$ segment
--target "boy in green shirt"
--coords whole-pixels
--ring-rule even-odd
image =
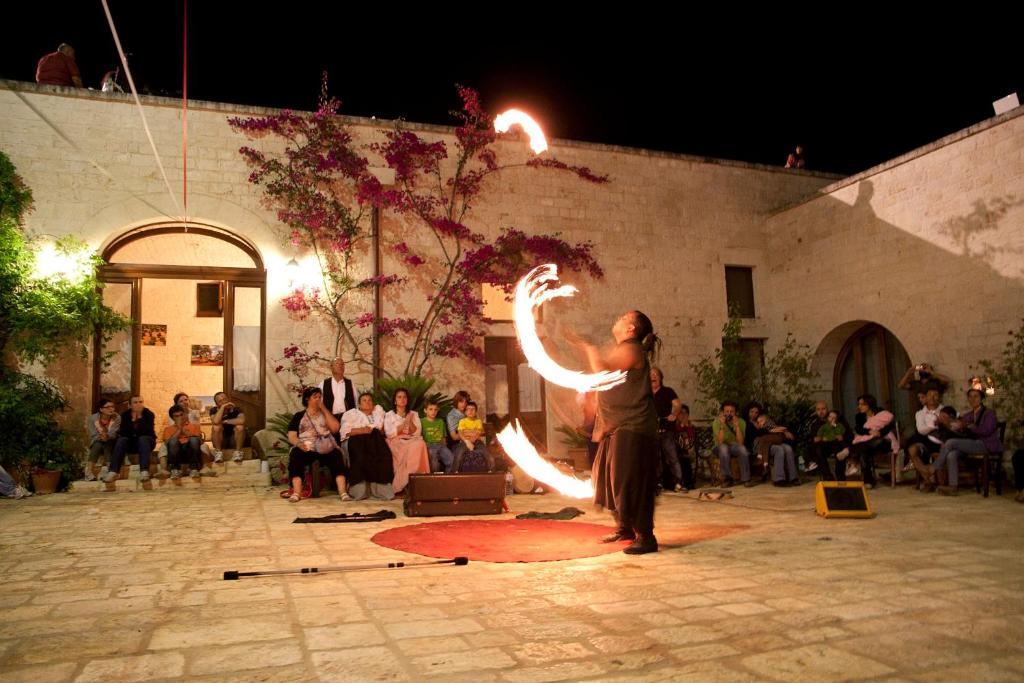
[[[827,442],[842,441],[845,434],[845,427],[838,422],[838,412],[833,410],[828,413],[827,422],[820,427],[816,435],[818,441]]]
[[[430,468],[431,472],[440,472],[451,473],[454,457],[451,451],[446,444],[446,424],[444,420],[438,418],[439,405],[435,402],[428,402],[425,407],[426,417],[421,420],[423,438],[427,445]]]

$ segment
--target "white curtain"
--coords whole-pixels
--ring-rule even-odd
[[[233,326],[233,390],[241,392],[255,392],[260,390],[260,326]]]
[[[494,414],[501,418],[507,416],[509,412],[509,403],[507,374],[505,365],[486,365],[485,390],[486,409],[489,414]]]

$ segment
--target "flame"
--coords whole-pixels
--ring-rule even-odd
[[[528,364],[546,380],[559,386],[574,389],[580,393],[607,390],[625,381],[626,373],[619,371],[603,371],[595,373],[586,373],[570,370],[561,366],[548,356],[537,334],[532,310],[555,297],[572,297],[578,290],[570,285],[555,287],[550,285],[558,280],[556,264],[544,264],[533,269],[517,283],[514,301],[514,318],[517,335]]]
[[[563,494],[575,498],[593,498],[594,492],[591,482],[576,479],[563,473],[539,454],[522,431],[519,420],[515,420],[515,427],[511,422],[496,436],[504,449],[527,474]]]
[[[505,133],[514,125],[518,125],[528,134],[530,147],[536,155],[548,150],[548,145],[543,131],[534,119],[526,113],[516,109],[510,109],[496,116],[494,123],[496,132]]]

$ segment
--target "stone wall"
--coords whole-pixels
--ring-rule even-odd
[[[602,281],[572,278],[581,290],[575,301],[549,304],[543,331],[557,340],[559,324],[572,327],[595,342],[609,341],[611,323],[628,308],[645,310],[666,341],[661,362],[668,383],[687,401],[696,402],[689,364],[716,347],[726,315],[724,266],[752,266],[759,317],[746,325],[746,336],[766,338],[769,348],[788,331],[817,348],[834,328],[855,319],[879,321],[897,335],[915,360],[923,358],[948,367],[960,379],[975,352],[991,352],[1020,314],[1020,260],[1009,250],[1024,248],[1019,210],[1024,120],[1006,116],[984,129],[942,142],[929,152],[818,192],[837,177],[755,165],[556,140],[551,153],[566,162],[611,175],[611,184],[596,186],[558,172],[517,168],[493,179],[468,222],[489,235],[508,225],[530,232],[558,232],[569,241],[592,240],[606,275]],[[0,143],[34,191],[37,209],[29,218],[30,229],[57,234],[75,233],[99,249],[129,228],[178,216],[141,128],[139,114],[129,97],[0,81]],[[293,341],[308,341],[326,351],[324,331],[290,318],[277,302],[289,287],[285,264],[295,255],[309,275],[309,257],[283,245],[276,219],[247,180],[248,170],[236,150],[244,141],[225,123],[228,116],[266,113],[270,110],[193,101],[189,110],[189,214],[193,220],[239,233],[259,249],[267,270],[267,415],[296,405],[273,368],[281,348]],[[181,139],[180,102],[144,97],[144,110],[173,189],[180,199]],[[483,371],[463,362],[439,361],[429,368],[443,391],[465,388],[483,397]],[[382,219],[384,247],[404,239],[414,248],[431,248],[423,232],[387,214]],[[427,303],[413,290],[400,297],[385,296],[385,315],[417,315]],[[359,141],[377,140],[387,123],[350,119]],[[527,158],[526,144],[509,141],[497,145],[503,159]],[[452,142],[450,128],[409,124],[425,137]],[[571,410],[571,396],[549,386],[549,401]],[[402,350],[391,341],[384,356],[396,366]],[[930,325],[936,314],[957,322],[945,327]],[[491,333],[512,336],[511,325],[497,324]],[[961,304],[972,290],[986,303]],[[549,444],[558,442],[550,432],[561,420],[549,415]],[[369,385],[369,375],[356,375],[356,385]],[[808,305],[809,292],[818,292],[815,305]],[[268,150],[269,140],[248,143]],[[560,349],[567,362],[581,362]],[[385,271],[397,267],[385,257]]]

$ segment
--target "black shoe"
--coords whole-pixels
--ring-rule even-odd
[[[730,477],[723,478],[721,488],[729,488],[733,486],[735,481]]]
[[[753,480],[749,480],[745,482],[743,482],[743,486],[747,488],[751,488],[755,486],[756,485],[754,481]]]
[[[619,530],[611,534],[605,536],[600,539],[600,543],[611,543],[624,540],[635,541],[636,536],[633,532],[624,530]]]
[[[658,544],[656,539],[653,535],[648,537],[640,537],[635,539],[632,544],[623,550],[624,553],[634,555],[656,552],[659,550]]]
[[[773,481],[772,483],[774,487],[789,487],[790,485],[788,481],[785,481],[782,480],[778,481]]]
[[[803,483],[802,482],[799,478],[796,478],[791,480],[787,483],[791,486],[799,486]]]

